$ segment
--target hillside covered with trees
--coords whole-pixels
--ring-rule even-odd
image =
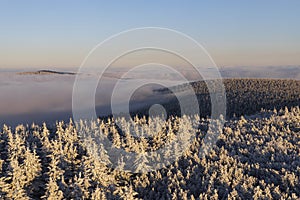
[[[296,106],[300,105],[300,80],[268,79],[246,79],[223,79],[223,83],[226,91],[226,111],[228,117],[254,114],[262,109],[274,109],[272,108],[280,109],[280,108]],[[176,115],[181,115],[179,103],[172,91],[179,95],[187,89],[190,84],[196,93],[199,104],[200,114],[205,117],[210,115],[211,102],[210,95],[214,93],[217,93],[219,88],[218,85],[215,86],[213,81],[208,80],[207,82],[212,85],[213,90],[211,94],[209,92],[207,85],[204,81],[198,81],[187,84],[180,85],[169,88],[162,88],[154,91],[160,94],[171,94],[171,99],[167,102],[163,104],[169,114]]]

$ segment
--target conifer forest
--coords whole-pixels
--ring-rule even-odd
[[[206,135],[214,134],[208,128],[208,124],[213,122],[208,116],[179,116],[171,100],[168,104],[170,113],[167,119],[162,122],[155,117],[134,115],[130,121],[120,118],[102,118],[92,121],[81,120],[80,122],[66,121],[59,121],[55,124],[29,125],[19,125],[15,127],[3,126],[0,135],[0,199],[13,199],[17,200],[36,199],[151,199],[300,199],[300,110],[299,105],[300,85],[299,81],[285,80],[247,79],[228,79],[224,81],[227,98],[227,114],[224,125],[215,143],[205,156],[199,156]],[[127,160],[125,156],[113,161],[108,147],[91,139],[91,146],[84,140],[82,133],[107,139],[113,148],[135,153],[131,160]],[[206,90],[202,82],[191,83],[200,100],[207,103],[198,104],[205,106],[209,104]],[[178,141],[179,146],[175,145],[163,151],[162,154],[173,159],[172,162],[162,162],[161,158],[155,154],[156,150],[168,145],[172,145],[172,141]],[[150,163],[157,163],[155,170],[151,170]],[[184,90],[184,86],[177,86],[178,90]],[[112,162],[118,162],[118,167],[113,166]],[[132,134],[132,129],[136,131],[137,137]],[[170,92],[163,89],[157,92]],[[187,148],[182,149],[180,145]]]

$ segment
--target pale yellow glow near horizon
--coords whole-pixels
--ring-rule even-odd
[[[24,47],[18,50],[9,50],[0,54],[0,68],[15,68],[38,67],[36,68],[45,67],[65,68],[72,67],[76,67],[80,66],[89,51],[88,47],[77,50],[58,49],[57,51],[49,51],[41,49],[40,51],[27,51]],[[291,50],[279,49],[268,50],[260,49],[261,50],[233,49],[227,50],[224,48],[217,49],[208,47],[207,49],[214,61],[219,67],[226,66],[288,66],[293,65],[297,66],[300,65],[300,50],[290,49]],[[182,61],[178,59],[172,59],[164,54],[157,60],[165,60],[173,65],[182,65]],[[122,59],[122,62],[118,62],[118,66],[130,66],[135,62],[131,60],[129,55],[127,59]],[[142,62],[147,62],[147,59],[142,56],[138,59]],[[155,56],[159,58],[159,55]]]

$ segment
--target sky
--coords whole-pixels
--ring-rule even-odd
[[[150,1],[141,0],[119,1],[98,1],[56,0],[46,1],[32,0],[20,1],[0,0],[0,68],[24,68],[35,67],[42,68],[51,67],[66,68],[79,66],[90,50],[99,43],[112,35],[125,30],[140,27],[147,27],[151,26],[169,28],[182,32],[192,37],[204,46],[218,66],[275,66],[300,65],[300,1],[296,0],[283,1],[267,0],[240,1],[236,0],[222,1],[160,1],[156,0]]]

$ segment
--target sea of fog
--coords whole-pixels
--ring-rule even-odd
[[[6,124],[12,126],[20,124],[29,124],[34,123],[39,124],[46,122],[52,124],[59,120],[63,120],[68,121],[72,116],[72,94],[76,75],[51,73],[44,73],[38,74],[36,70],[29,71],[7,70],[0,70],[0,125]],[[131,73],[129,76],[121,77],[121,71],[110,71],[102,76],[97,85],[97,89],[94,94],[95,102],[95,109],[98,116],[105,116],[111,113],[111,107],[112,91],[115,90],[114,99],[114,106],[125,107],[129,104],[130,112],[154,103],[160,103],[166,98],[166,95],[154,93],[153,90],[163,87],[155,83],[162,79],[171,86],[183,83],[177,80],[175,75],[157,73],[151,84],[142,84],[147,82],[145,78],[145,73]],[[80,74],[80,83],[87,90],[91,90],[99,76],[92,73]],[[140,85],[130,97],[127,93],[132,88],[137,81]],[[80,97],[82,102],[89,100],[84,95]],[[118,89],[113,89],[118,84]]]
[[[76,75],[51,73],[47,74],[25,73],[21,73],[29,70],[11,69],[0,69],[0,125],[6,124],[12,126],[23,123],[28,124],[35,123],[39,124],[43,122],[54,123],[58,120],[69,120],[72,116],[72,95],[73,87]],[[116,70],[107,72],[100,80],[95,95],[96,111],[98,116],[104,116],[111,113],[111,98],[114,87],[117,82],[124,88],[117,90],[116,103],[122,105],[128,104],[127,91],[126,87],[132,87],[131,82],[139,80],[141,84],[150,73],[146,71],[133,73],[122,78],[123,71]],[[273,78],[300,79],[300,66],[290,66],[288,67],[259,67],[253,68],[245,67],[234,67],[220,68],[221,75],[225,78]],[[147,84],[149,85],[139,87],[130,99],[130,109],[134,110],[149,105],[162,102],[168,97],[161,94],[153,93],[153,90],[163,86],[156,84]],[[175,85],[183,83],[178,74],[158,71],[155,73],[150,68],[153,81],[153,83],[159,82],[159,80],[163,80],[170,85]],[[86,85],[87,90],[95,78],[93,73],[88,73],[81,76],[81,83]],[[185,76],[191,76],[190,80],[198,79],[194,76],[194,72],[183,69],[179,72]],[[67,71],[76,72],[76,69],[69,69]],[[36,72],[36,68],[28,71]]]

